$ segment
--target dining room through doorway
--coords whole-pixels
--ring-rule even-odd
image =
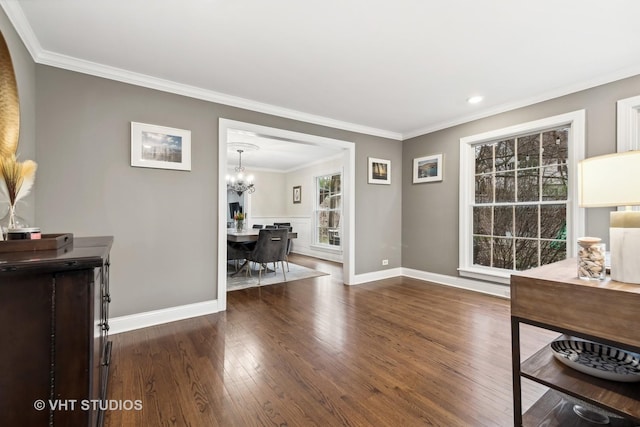
[[[269,194],[267,188],[270,181],[274,181],[274,166],[288,157],[295,157],[300,152],[313,153],[313,162],[321,161],[318,153],[324,153],[324,157],[337,157],[341,159],[343,179],[343,209],[341,225],[342,235],[341,261],[343,266],[343,279],[346,284],[353,282],[353,222],[354,202],[353,198],[355,161],[355,152],[354,143],[304,134],[242,122],[220,119],[219,146],[220,196],[219,203],[220,233],[226,232],[229,207],[229,200],[233,199],[226,187],[226,176],[229,169],[234,162],[227,145],[233,143],[263,140],[263,146],[243,157],[243,164],[254,176],[255,192],[244,196],[242,205],[249,228],[259,220],[262,226],[272,222],[287,220],[294,222],[305,216],[294,209],[293,193],[295,186],[301,194],[302,201],[312,201],[314,196],[313,183],[309,182],[301,186],[282,178],[280,183],[286,196],[283,202],[290,204],[291,211],[265,212],[258,207],[258,203],[263,203],[265,195]],[[219,241],[218,278],[218,296],[221,301],[226,291],[226,248]],[[314,230],[308,218],[307,223],[299,225],[298,232],[309,239]],[[297,166],[283,169],[280,174],[296,175],[294,171],[302,164],[298,157]],[[267,203],[275,203],[268,196]]]

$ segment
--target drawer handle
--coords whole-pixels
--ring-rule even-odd
[[[70,261],[65,264],[67,266],[74,266],[78,264],[78,261]]]

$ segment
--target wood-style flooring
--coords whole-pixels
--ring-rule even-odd
[[[448,426],[513,426],[509,300],[406,278],[393,278],[355,286],[342,285],[341,265],[294,255],[290,256],[294,262],[331,273],[332,275],[228,293],[228,311],[111,336],[113,343],[108,400],[141,400],[143,410],[111,410],[105,416],[105,426]],[[523,358],[544,345],[556,334],[522,326]],[[541,391],[525,384],[524,404],[531,403]]]

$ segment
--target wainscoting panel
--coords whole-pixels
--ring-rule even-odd
[[[312,246],[313,226],[312,218],[308,216],[284,217],[266,217],[255,216],[250,222],[249,226],[256,224],[268,225],[277,222],[290,222],[294,231],[298,233],[298,237],[293,240],[292,252],[336,262],[343,262],[343,253],[330,250],[324,250]]]

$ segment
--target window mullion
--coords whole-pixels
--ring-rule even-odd
[[[542,182],[544,165],[543,164],[543,152],[544,148],[543,139],[543,132],[539,132],[539,149],[538,172],[538,198],[537,221],[537,235],[538,241],[537,248],[538,246],[537,255],[537,263],[539,267],[541,264],[541,254],[542,250],[541,231],[542,224],[541,211],[543,195],[543,187]]]
[[[495,226],[495,214],[496,192],[496,147],[495,143],[492,147],[492,170],[491,174],[492,180],[491,179],[492,187],[492,202],[493,206],[491,212],[492,212],[491,219],[491,230],[489,242],[490,255],[489,260],[489,265],[494,268],[494,262]]]
[[[517,242],[516,235],[517,223],[516,225],[517,218],[515,214],[515,205],[519,202],[518,185],[518,174],[519,170],[518,155],[519,138],[514,138],[514,182],[514,197],[511,214],[512,214],[512,227],[513,231],[512,236],[513,236],[512,247],[512,269],[515,270],[517,269],[517,257],[516,244]]]

